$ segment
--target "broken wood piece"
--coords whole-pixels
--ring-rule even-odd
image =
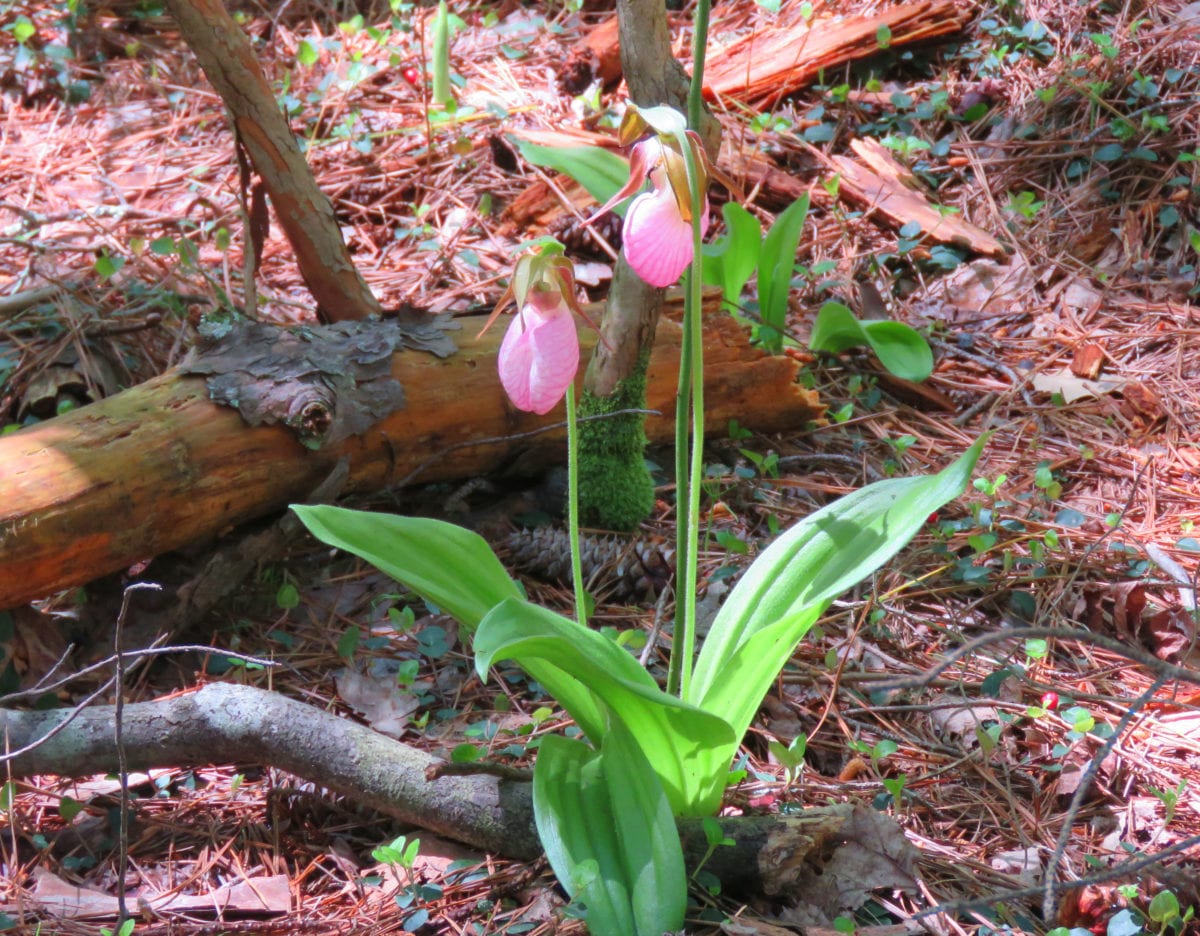
[[[863,162],[841,155],[827,156],[814,149],[809,149],[840,175],[838,196],[864,206],[868,213],[877,213],[885,217],[896,229],[915,222],[926,237],[938,243],[958,246],[977,253],[997,258],[1008,256],[1005,247],[990,234],[956,214],[946,213],[930,202],[922,190],[915,187],[916,178],[885,149],[874,140],[854,140],[851,145]]]
[[[1094,380],[1098,379],[1106,358],[1106,354],[1101,346],[1094,342],[1084,342],[1075,347],[1070,365],[1071,372],[1077,377],[1089,380]]]
[[[497,327],[475,340],[485,318],[464,318],[460,351],[446,359],[408,350],[394,356],[390,370],[403,387],[407,405],[360,435],[314,451],[305,448],[292,431],[279,425],[247,426],[237,411],[210,401],[204,379],[173,371],[104,400],[0,438],[0,608],[8,608],[96,578],[191,543],[207,539],[308,496],[344,456],[351,464],[347,491],[371,491],[395,484],[475,477],[518,462],[530,468],[563,460],[566,451],[561,407],[543,418],[514,410],[499,384],[495,359],[504,329]],[[764,432],[796,428],[822,412],[816,393],[797,386],[798,364],[786,357],[770,357],[750,346],[746,330],[724,315],[710,315],[705,326],[707,431],[721,436],[731,420]],[[664,319],[652,354],[647,392],[648,406],[661,414],[647,419],[646,430],[652,441],[672,440],[681,328]],[[580,337],[586,355],[595,347],[595,332],[581,324]],[[716,312],[719,298],[706,299],[708,311]],[[587,314],[598,319],[599,307],[593,304]]]
[[[711,53],[705,68],[705,93],[710,99],[723,97],[769,107],[817,78],[822,72],[833,73],[848,63],[878,54],[882,50],[880,35],[888,35],[887,47],[896,47],[949,35],[963,30],[973,14],[968,5],[952,0],[921,0],[886,8],[872,15],[835,16],[821,12],[807,22],[801,14],[802,4],[791,4],[791,19],[778,18],[773,29],[754,32],[729,47]]]

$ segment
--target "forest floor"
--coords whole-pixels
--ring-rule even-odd
[[[826,402],[827,419],[774,438],[743,431],[709,444],[703,580],[711,601],[781,526],[871,479],[939,469],[988,429],[993,433],[969,492],[931,521],[899,559],[833,608],[799,648],[750,733],[727,808],[751,813],[850,800],[890,813],[920,851],[918,891],[880,891],[855,911],[858,932],[890,933],[924,909],[954,905],[920,923],[936,933],[1045,932],[1038,882],[1094,880],[1068,892],[1057,923],[1113,934],[1183,931],[1167,911],[1200,905],[1200,667],[1193,590],[1200,553],[1200,340],[1196,263],[1200,260],[1200,8],[1175,0],[1146,4],[1032,0],[949,4],[966,26],[919,46],[887,42],[775,99],[733,81],[714,107],[725,131],[721,162],[765,224],[786,207],[788,185],[755,184],[767,164],[811,196],[788,325],[805,380]],[[204,312],[244,300],[238,168],[221,104],[169,20],[150,3],[114,2],[73,22],[63,4],[17,1],[0,37],[0,298],[54,285],[43,301],[0,311],[0,424],[26,425],[150,377],[180,361]],[[451,4],[465,21],[450,50],[460,104],[455,120],[426,121],[420,15],[340,14],[303,2],[241,5],[263,67],[290,110],[319,185],[330,195],[358,267],[384,306],[457,312],[490,309],[529,227],[511,209],[545,175],[516,156],[517,132],[613,132],[620,87],[564,86],[564,61],[614,13],[557,3]],[[402,834],[419,837],[427,933],[570,933],[548,866],[487,857],[363,811],[270,769],[230,765],[158,771],[138,779],[126,879],[132,891],[205,895],[242,881],[273,882],[271,914],[138,919],[136,933],[395,933],[413,918],[373,850]],[[561,711],[509,684],[479,684],[453,624],[416,606],[411,621],[392,581],[304,539],[266,561],[237,598],[195,629],[215,652],[140,671],[126,695],[139,700],[220,677],[270,687],[351,718],[383,702],[401,739],[443,756],[460,746],[527,767],[529,741],[564,724]],[[45,778],[4,788],[0,927],[15,933],[97,933],[119,871],[111,827],[114,781]],[[103,592],[103,583],[0,616],[4,691],[32,684],[75,642],[78,665],[108,652],[112,619],[81,635],[79,603]],[[896,317],[929,335],[937,365],[920,387],[894,380],[868,354],[821,358],[804,350],[816,308],[835,297],[866,318]],[[966,236],[940,245],[839,192],[828,158],[870,161],[850,143],[873,140],[907,168],[903,190],[966,224]],[[391,492],[356,506],[440,513],[494,533],[539,518],[537,493],[508,478]],[[767,933],[787,924],[830,927],[796,894],[752,904],[698,892],[691,932]],[[280,323],[309,321],[312,307],[286,241],[274,228],[264,240],[258,283],[262,314]],[[775,13],[748,0],[715,4],[712,55],[800,27],[802,3]],[[653,627],[655,604],[601,565],[596,622],[625,632]],[[659,510],[639,534],[651,547],[673,536],[670,480],[663,475]],[[524,557],[528,592],[555,608],[569,605],[569,588],[540,579],[537,558]],[[1087,628],[1107,643],[1020,635],[1028,626]],[[803,735],[808,749],[794,777],[768,748]],[[815,5],[817,15],[865,16],[882,5],[852,0]],[[276,670],[230,669],[222,650],[272,657]],[[671,13],[678,56],[687,61],[691,17]],[[609,260],[581,253],[603,294]],[[1191,668],[1190,679],[1166,679],[1156,660]],[[883,678],[908,680],[901,695],[872,692]],[[78,701],[95,686],[84,680],[58,702]],[[413,678],[407,692],[395,693],[397,666]],[[575,247],[584,241],[569,223],[556,231]],[[521,560],[520,535],[503,554]]]

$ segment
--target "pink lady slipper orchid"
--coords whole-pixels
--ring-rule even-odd
[[[725,181],[709,164],[699,137],[692,131],[683,132],[684,118],[677,112],[664,106],[639,110],[631,103],[622,122],[619,138],[623,144],[653,129],[655,134],[635,144],[630,155],[630,179],[591,219],[600,216],[640,189],[648,177],[652,188],[634,198],[627,210],[622,230],[623,251],[629,266],[649,285],[661,288],[674,284],[693,259],[692,203],[681,139],[686,139],[698,173],[701,192],[706,192],[710,172]],[[707,228],[709,216],[707,195],[702,196],[701,232]]]
[[[583,315],[575,295],[573,265],[561,253],[561,245],[548,245],[538,253],[527,255],[518,261],[512,281],[480,335],[489,327],[509,300],[515,299],[518,310],[502,342],[498,356],[498,368],[501,382],[511,401],[519,410],[545,415],[557,405],[574,379],[579,365],[579,344],[573,312]]]

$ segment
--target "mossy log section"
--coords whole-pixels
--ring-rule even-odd
[[[543,853],[534,828],[530,783],[484,774],[428,778],[429,769],[445,763],[426,752],[390,738],[359,724],[267,690],[232,684],[211,684],[194,692],[123,706],[122,742],[128,770],[225,764],[273,766],[419,827],[501,856],[528,860]],[[717,849],[704,866],[729,888],[768,894],[806,894],[806,880],[818,876],[844,843],[889,855],[889,862],[910,864],[914,853],[892,820],[863,806],[838,804],[807,809],[796,815],[722,818],[722,830],[735,844]],[[0,710],[0,729],[14,755],[5,766],[10,776],[20,778],[46,774],[64,777],[119,771],[113,707],[101,706],[75,710],[33,711]],[[680,827],[689,866],[696,867],[706,855],[707,841],[700,820],[681,820]]]
[[[246,425],[236,411],[208,401],[204,379],[171,372],[109,398],[0,439],[0,608],[9,608],[91,580],[188,544],[205,540],[306,497],[344,456],[350,465],[349,491],[368,491],[402,483],[471,478],[523,460],[531,466],[565,459],[565,430],[514,438],[564,419],[562,406],[543,418],[514,410],[498,384],[496,355],[506,321],[476,341],[482,318],[463,318],[459,352],[444,360],[410,350],[395,355],[391,372],[403,386],[408,405],[362,435],[318,451],[307,450],[286,427]],[[798,427],[819,413],[816,395],[796,385],[797,365],[787,357],[767,357],[749,346],[745,330],[726,317],[713,315],[706,330],[708,424],[711,433],[724,433],[730,419],[763,432]],[[671,440],[681,332],[676,324],[664,321],[649,369],[648,406],[663,413],[647,420],[651,440]],[[580,327],[586,354],[596,342],[592,330]]]

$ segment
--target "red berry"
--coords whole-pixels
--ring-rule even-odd
[[[938,511],[934,511],[928,516],[927,520],[927,524],[936,524],[939,519]]]
[[[1059,698],[1057,693],[1052,691],[1047,691],[1040,698],[1041,707],[1047,711],[1056,709],[1059,703]]]
[[[411,85],[416,86],[420,84],[421,78],[420,72],[415,67],[408,67],[403,70],[402,75],[405,80]]]

